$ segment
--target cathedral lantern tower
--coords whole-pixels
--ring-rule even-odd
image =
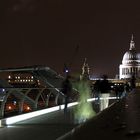
[[[87,80],[89,80],[90,76],[89,75],[90,69],[88,63],[87,64],[87,59],[85,58],[82,68],[82,73],[80,79]]]
[[[140,54],[138,53],[137,52],[135,46],[134,38],[133,35],[132,35],[130,43],[130,47],[128,51],[124,54],[123,58],[122,63],[119,68],[119,73],[120,79],[128,79],[132,77],[133,76],[135,76],[137,78],[139,76],[140,68]]]

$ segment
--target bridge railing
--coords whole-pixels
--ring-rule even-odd
[[[47,108],[59,105],[64,103],[64,101],[65,97],[63,93],[62,93],[60,88],[55,88],[54,90],[58,92],[51,92],[53,91],[52,88],[3,88],[0,94],[0,118],[6,117],[9,114],[16,113],[20,114],[22,113],[29,112],[45,108]],[[74,101],[74,97],[73,99],[70,101]]]
[[[11,115],[15,115],[38,110],[52,107],[64,104],[65,97],[60,88],[56,88],[54,89],[45,87],[41,88],[1,88],[0,91],[0,118],[2,118],[7,117]],[[78,97],[75,93],[74,93],[71,98],[70,102],[74,102],[77,101]],[[115,97],[113,93],[109,98],[110,99],[117,99],[116,96]],[[93,97],[92,98],[88,100],[95,101],[99,98]],[[55,90],[55,92],[51,92],[54,91]]]

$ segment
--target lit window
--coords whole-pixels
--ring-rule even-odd
[[[33,79],[33,76],[30,78]]]
[[[18,79],[20,79],[20,76],[18,76]]]
[[[8,78],[11,79],[11,76],[9,74]]]

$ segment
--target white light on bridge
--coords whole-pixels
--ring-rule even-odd
[[[61,106],[57,106],[41,110],[37,111],[31,112],[24,114],[12,117],[7,118],[0,120],[1,123],[2,121],[2,125],[8,125],[16,123],[20,121],[24,121],[24,120],[32,118],[38,116],[52,112],[58,111],[59,110],[64,109],[64,105],[59,105]],[[78,102],[72,102],[74,103],[70,103],[69,102],[68,107],[74,106],[78,104]],[[88,102],[96,100],[96,98],[92,98],[87,100]],[[116,97],[110,97],[107,99],[116,99]]]
[[[31,118],[42,115],[48,113],[52,112],[57,111],[59,110],[59,106],[54,107],[50,108],[49,108],[42,110],[32,112],[20,115],[8,118],[2,120],[4,121],[6,125],[8,125],[19,122],[20,121],[21,121]]]
[[[2,119],[3,121],[1,122],[4,122],[4,125],[8,125],[16,123],[20,121],[21,121],[32,118],[38,116],[52,112],[57,111],[63,109],[64,109],[64,105],[59,105],[61,106],[57,106],[41,110],[37,111],[31,112],[24,114],[12,117],[4,119]],[[73,102],[75,103],[70,103],[69,102],[68,107],[70,107],[78,104],[78,102]]]

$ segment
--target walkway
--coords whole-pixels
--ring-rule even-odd
[[[73,114],[74,107],[70,107],[68,111],[67,116],[64,116],[64,114],[63,110],[58,111],[40,116],[29,119],[25,121],[20,122],[6,127],[0,128],[0,140],[46,140],[55,140],[59,137],[70,131],[78,125],[75,122]],[[96,111],[96,113],[98,109],[97,105],[94,104],[94,108]],[[112,100],[111,103],[113,102]]]
[[[64,134],[69,131],[77,125],[75,123],[74,125],[73,117],[69,112],[73,110],[71,109],[70,111],[69,109],[68,115],[64,118],[64,116],[63,111],[59,111],[44,115],[27,120],[10,126],[2,128],[0,128],[0,140],[44,140],[42,139],[50,140],[54,140]]]
[[[59,139],[60,140],[77,140],[81,139],[92,140],[90,139],[103,140],[105,139],[110,140],[140,140],[140,90],[138,89],[132,93],[130,94],[125,98],[116,103],[112,106],[109,108],[108,108],[98,115],[80,126],[72,130],[72,132],[67,133],[67,134]]]

